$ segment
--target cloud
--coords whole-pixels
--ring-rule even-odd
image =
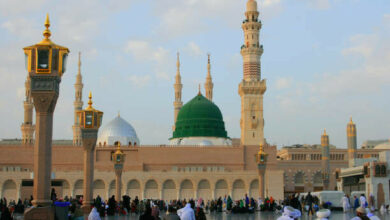
[[[187,1],[167,0],[162,1],[157,1],[153,8],[160,21],[155,33],[167,39],[173,39],[181,37],[185,35],[189,36],[195,34],[200,34],[207,31],[219,28],[228,28],[235,29],[240,25],[243,18],[244,18],[245,2],[234,0],[191,0]],[[261,12],[262,19],[266,18],[267,19],[273,17],[282,11],[282,7],[281,0],[267,0],[265,1],[259,1],[259,9]]]
[[[143,40],[128,40],[124,47],[125,52],[131,54],[132,57],[137,61],[145,63],[149,63],[157,79],[170,80],[172,75],[173,71],[172,67],[175,63],[170,51],[160,46],[155,46],[147,41]]]
[[[331,5],[330,4],[329,0],[308,0],[308,2],[309,6],[315,9],[320,10],[325,10],[329,9]]]
[[[150,75],[141,75],[143,76],[135,75],[130,75],[128,78],[128,79],[132,84],[133,86],[140,87],[144,87],[149,83],[151,79]]]
[[[278,78],[275,83],[275,85],[276,89],[280,90],[288,88],[291,86],[292,79],[290,78]]]
[[[346,60],[355,63],[351,69],[345,69],[335,73],[325,73],[319,76],[317,82],[312,86],[312,90],[318,93],[324,97],[332,97],[347,93],[350,94],[366,94],[379,91],[382,87],[390,84],[390,76],[389,72],[390,66],[390,19],[386,19],[386,15],[385,15],[381,24],[380,23],[381,28],[377,29],[372,33],[366,34],[358,34],[350,37],[349,46],[341,51]]]
[[[17,0],[7,1],[4,0],[0,1],[0,13],[4,16],[8,16],[16,14],[28,13],[39,9],[45,4],[47,3],[47,0],[39,0],[29,1],[21,0]]]
[[[191,55],[192,56],[200,56],[204,55],[203,51],[201,49],[196,43],[191,41],[191,43],[190,41],[186,47],[185,47],[184,51]]]
[[[126,44],[124,48],[126,52],[131,54],[136,60],[141,61],[154,61],[158,63],[163,63],[170,52],[166,49],[160,46],[156,47],[152,46],[148,41],[140,40],[129,40]]]

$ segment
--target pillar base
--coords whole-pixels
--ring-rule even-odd
[[[47,207],[52,205],[53,203],[53,201],[51,200],[33,200],[32,202],[33,206],[38,207]]]
[[[46,207],[35,207],[26,209],[26,210],[24,213],[24,220],[43,220],[41,219],[50,220],[55,220],[55,208],[50,206]]]
[[[83,206],[82,204],[81,208],[85,214],[89,214],[90,213],[92,208],[92,203],[94,202],[90,201],[83,201]]]

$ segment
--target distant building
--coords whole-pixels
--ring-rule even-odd
[[[389,139],[385,139],[381,140],[370,140],[364,141],[362,145],[361,146],[362,149],[372,149],[376,146],[383,143],[389,143],[390,141]]]

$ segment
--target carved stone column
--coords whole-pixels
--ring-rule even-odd
[[[53,119],[53,115],[59,92],[59,87],[60,79],[58,78],[40,77],[38,78],[32,78],[32,95],[34,102],[36,113],[36,134],[34,148],[34,174],[33,199],[32,204],[35,206],[48,206],[52,204],[50,196],[51,182],[52,151],[52,141]],[[43,91],[46,89],[52,89],[52,87],[56,88],[55,90]]]
[[[93,204],[93,191],[94,169],[94,154],[96,145],[98,129],[83,129],[82,127],[81,131],[83,148],[84,148],[84,177],[83,186],[84,190],[83,197],[83,205],[82,207],[85,213],[89,213],[91,209],[91,205]]]
[[[115,196],[118,203],[121,201],[121,193],[122,183],[121,179],[123,167],[123,165],[121,164],[116,164],[115,167],[116,183],[116,192]],[[118,166],[118,165],[122,165],[122,166]]]
[[[259,167],[258,171],[259,177],[259,195],[262,200],[264,200],[265,196],[265,169],[260,169]]]

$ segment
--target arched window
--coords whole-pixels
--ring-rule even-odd
[[[381,168],[381,175],[386,176],[387,170],[386,169],[386,165],[382,165]]]
[[[129,143],[129,146],[132,146],[131,140]]]
[[[138,143],[134,142],[134,146],[138,145],[136,144]]]
[[[375,173],[376,175],[380,175],[380,165],[376,165],[375,168]]]
[[[111,152],[110,156],[111,154],[110,161],[113,161],[113,157],[115,152],[113,151],[111,151]]]

